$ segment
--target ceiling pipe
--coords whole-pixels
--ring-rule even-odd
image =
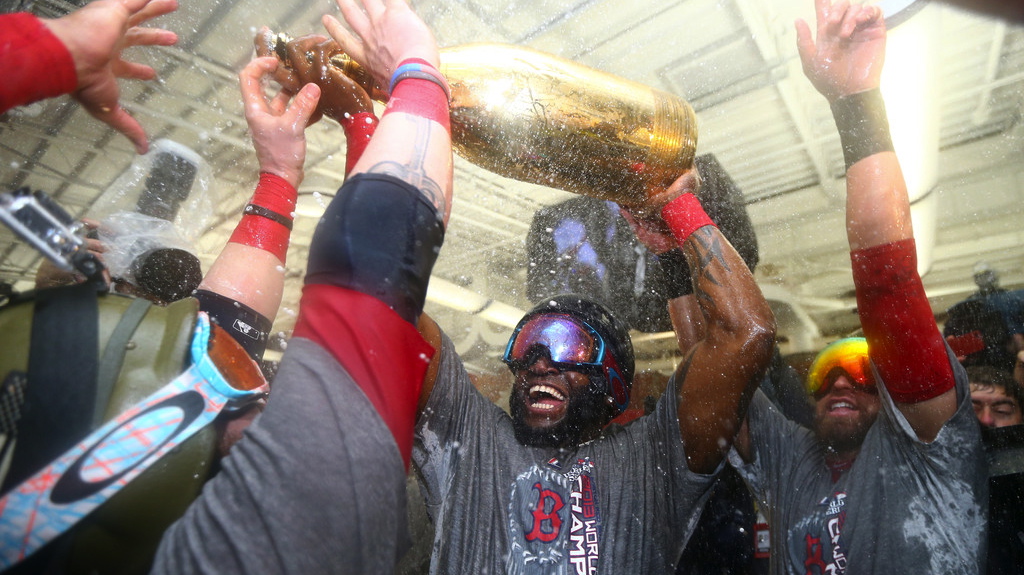
[[[980,125],[988,121],[991,110],[990,104],[993,88],[992,84],[998,78],[999,66],[1006,35],[1006,23],[1001,20],[995,23],[992,42],[986,64],[985,79],[983,83],[984,87],[978,97],[978,105],[971,115],[972,122],[976,125]]]
[[[427,297],[427,301],[450,308],[454,310],[483,318],[493,323],[511,328],[515,327],[526,312],[514,306],[488,298],[437,276],[431,276],[429,283]]]

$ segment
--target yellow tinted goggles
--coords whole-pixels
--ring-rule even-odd
[[[874,387],[875,383],[869,362],[867,341],[863,338],[846,338],[832,343],[822,350],[811,364],[806,383],[807,392],[812,396],[816,396],[826,393],[835,379],[834,370],[840,369],[847,374],[855,384],[864,387]]]

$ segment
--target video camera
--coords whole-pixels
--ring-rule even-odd
[[[103,275],[106,266],[87,248],[85,240],[88,231],[85,225],[74,218],[46,193],[38,190],[32,191],[25,187],[12,192],[0,192],[0,220],[22,239],[33,246],[64,271],[82,273],[90,281],[106,285]]]

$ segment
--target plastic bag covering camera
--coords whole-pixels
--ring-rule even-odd
[[[88,216],[100,221],[99,239],[106,245],[105,261],[113,276],[132,281],[132,263],[141,255],[158,248],[178,248],[194,253],[193,243],[208,227],[213,203],[209,192],[210,168],[196,152],[181,144],[168,140],[155,141],[150,152],[137,158],[97,201]]]

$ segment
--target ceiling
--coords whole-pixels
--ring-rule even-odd
[[[857,328],[844,223],[843,159],[828,106],[802,75],[795,47],[794,18],[814,19],[812,0],[645,0],[625,3],[606,0],[413,0],[413,7],[431,27],[442,47],[474,42],[515,43],[551,53],[681,96],[696,109],[699,127],[698,153],[713,153],[742,191],[761,246],[757,279],[776,312],[783,351],[805,351]],[[923,281],[940,322],[944,310],[976,289],[972,279],[974,265],[985,261],[1000,274],[1003,287],[1024,287],[1024,126],[1024,29],[933,3],[913,18],[930,16],[939,41],[931,49],[915,43],[905,50],[930,54],[938,68],[923,97],[936,102],[937,181],[925,205],[921,236],[934,223],[934,241],[922,237],[924,259],[932,261]],[[295,35],[321,31],[320,15],[338,12],[330,0],[215,0],[182,3],[179,11],[156,22],[180,34],[177,47],[136,50],[130,57],[153,65],[161,78],[151,83],[122,82],[123,104],[142,122],[152,140],[166,138],[195,150],[209,167],[205,191],[211,200],[209,214],[190,214],[191,222],[203,224],[195,246],[207,268],[230,234],[254,186],[257,167],[242,114],[236,74],[252,56],[252,36],[263,25]],[[435,268],[427,309],[452,336],[472,371],[495,371],[509,330],[506,325],[531,305],[526,296],[527,263],[525,241],[534,211],[572,197],[568,193],[501,178],[456,157],[455,203],[443,251]],[[99,195],[127,171],[135,156],[130,144],[62,97],[11,111],[0,119],[0,190],[28,186],[48,192],[75,216],[86,216]],[[288,259],[288,289],[274,329],[286,336],[294,322],[306,251],[316,216],[341,182],[345,160],[343,135],[338,125],[326,120],[309,129],[307,173]],[[28,290],[40,257],[5,229],[0,229],[0,280]],[[642,366],[664,369],[675,361],[672,334],[637,334],[636,342]],[[29,8],[43,15],[62,14],[75,5],[57,0],[0,0],[0,8]]]

